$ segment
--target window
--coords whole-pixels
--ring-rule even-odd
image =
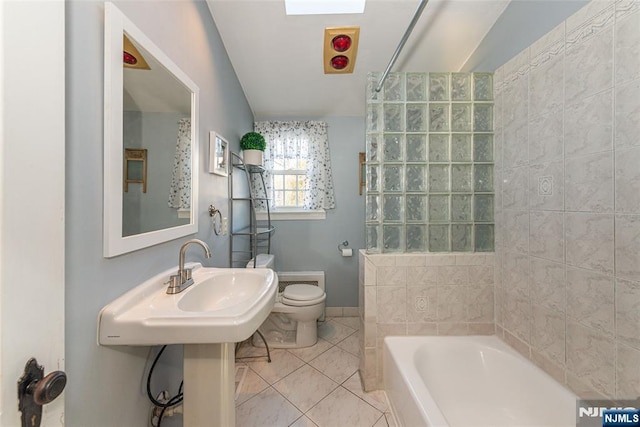
[[[327,123],[310,121],[302,122],[273,122],[255,122],[255,131],[261,133],[265,138],[267,145],[264,158],[266,195],[270,200],[270,207],[277,218],[279,211],[293,211],[303,212],[306,220],[316,214],[335,207],[327,131]],[[264,193],[255,195],[259,197],[265,197]],[[253,188],[263,188],[260,184]]]
[[[273,166],[271,170],[272,194],[270,197],[274,202],[274,207],[297,208],[303,208],[304,204],[306,189],[307,159],[297,155],[302,150],[296,150],[296,152],[290,153],[280,153],[283,155],[273,158]],[[299,142],[304,145],[307,142]]]

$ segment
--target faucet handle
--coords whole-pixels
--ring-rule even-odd
[[[168,285],[167,292],[167,294],[175,294],[180,292],[181,288],[181,280],[180,275],[176,274],[175,275],[171,275],[169,279],[164,285]]]
[[[185,281],[192,279],[192,269],[190,268],[186,268],[185,270],[184,268],[185,277]]]

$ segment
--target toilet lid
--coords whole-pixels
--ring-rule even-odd
[[[304,284],[294,284],[286,286],[283,293],[283,297],[290,300],[303,301],[307,301],[316,299],[321,297],[324,295],[324,291],[317,286]]]

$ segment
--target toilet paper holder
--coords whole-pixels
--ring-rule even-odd
[[[350,243],[346,240],[344,241],[338,245],[337,250],[338,248],[338,252],[342,253],[342,249],[345,248],[345,249],[348,248],[349,244]]]

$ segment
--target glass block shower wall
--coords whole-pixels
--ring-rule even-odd
[[[486,252],[494,250],[493,129],[493,77],[491,73],[391,73],[379,94],[374,90],[379,79],[379,73],[370,73],[368,77],[367,99],[366,150],[367,187],[366,198],[366,244],[368,253],[437,252]]]

